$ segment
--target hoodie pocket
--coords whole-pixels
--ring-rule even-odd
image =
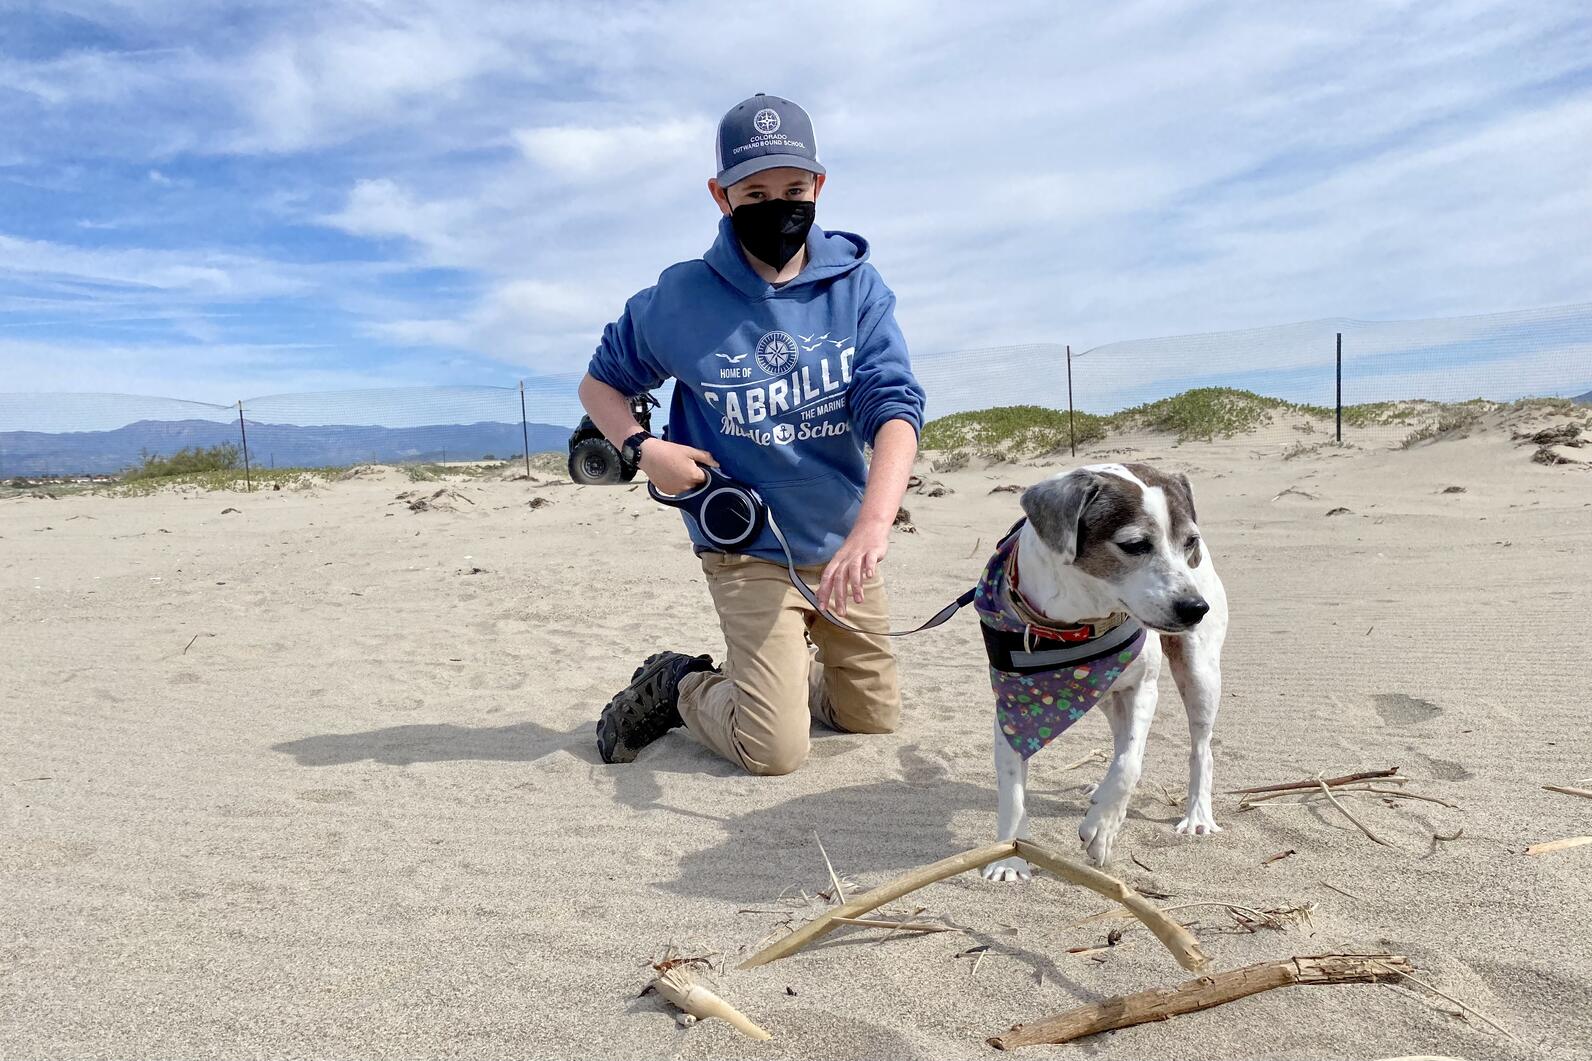
[[[808,565],[827,561],[839,547],[855,521],[861,503],[862,491],[844,476],[830,472],[802,478],[758,485],[758,490],[788,541],[794,558],[799,565]],[[778,549],[771,532],[764,534],[766,548]]]

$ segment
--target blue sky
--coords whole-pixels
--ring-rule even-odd
[[[117,391],[224,403],[254,394],[438,384],[512,385],[519,377],[563,379],[580,370],[603,324],[667,264],[702,252],[717,218],[705,191],[716,117],[752,91],[786,94],[811,110],[830,177],[819,223],[867,235],[914,349],[929,363],[945,351],[1020,343],[1071,343],[1076,350],[1134,337],[1252,328],[1297,320],[1438,318],[1589,301],[1592,286],[1592,20],[1581,3],[1129,3],[1114,5],[808,2],[789,8],[710,4],[245,3],[66,3],[0,9],[0,391]],[[1525,340],[1491,358],[1499,374],[1517,357],[1561,358],[1568,387],[1592,382],[1585,342],[1548,351]]]

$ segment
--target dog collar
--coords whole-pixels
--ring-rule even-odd
[[[1077,644],[1095,640],[1126,623],[1129,618],[1126,612],[1114,612],[1105,617],[1086,619],[1071,623],[1058,622],[1047,618],[1026,599],[1020,587],[1017,562],[1020,540],[1014,535],[1002,563],[1004,575],[1012,610],[1028,629],[1024,632],[1031,638],[1057,640]]]

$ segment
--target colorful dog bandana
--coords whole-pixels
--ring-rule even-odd
[[[977,585],[974,603],[980,616],[1001,729],[1013,749],[1025,760],[1056,738],[1096,704],[1143,649],[1147,631],[1124,613],[1081,624],[1057,625],[1045,618],[1025,601],[1017,585],[1016,559],[1018,534],[1015,528],[998,546]]]

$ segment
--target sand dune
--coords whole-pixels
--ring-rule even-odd
[[[1106,925],[1077,923],[1106,904],[1052,879],[997,887],[965,874],[903,903],[966,930],[924,937],[846,929],[802,955],[742,974],[733,962],[789,920],[810,915],[828,878],[814,840],[862,887],[994,837],[988,689],[972,617],[902,643],[905,725],[885,738],[815,732],[811,762],[787,779],[747,779],[677,733],[625,768],[600,765],[590,739],[596,710],[651,650],[722,648],[701,576],[675,518],[634,488],[579,488],[544,476],[420,483],[375,467],[339,480],[273,492],[19,498],[0,502],[0,767],[7,842],[0,846],[0,1054],[6,1057],[975,1058],[1010,1024],[1102,997],[1186,978],[1141,928],[1092,958],[1067,949],[1105,942]],[[1175,836],[1188,741],[1169,682],[1113,872],[1176,903],[1215,898],[1260,908],[1314,905],[1307,925],[1245,934],[1214,911],[1188,911],[1218,967],[1337,950],[1403,952],[1438,986],[1513,1030],[1515,1043],[1420,992],[1383,986],[1295,989],[1033,1055],[1126,1058],[1370,1058],[1426,1053],[1477,1059],[1588,1057],[1592,943],[1585,916],[1592,846],[1527,857],[1526,844],[1592,832],[1592,801],[1540,790],[1592,777],[1587,553],[1592,544],[1592,475],[1583,467],[1535,463],[1522,425],[1493,424],[1409,449],[1282,448],[1247,437],[1209,443],[1109,439],[1094,455],[1149,458],[1187,471],[1233,610],[1215,758],[1218,789],[1392,765],[1459,808],[1357,799],[1353,807],[1393,848],[1374,845],[1328,808],[1273,805],[1239,814],[1236,796],[1218,797],[1219,837]],[[967,584],[1018,507],[1010,491],[1068,463],[1065,458],[938,470],[922,469],[949,492],[907,498],[917,533],[897,535],[887,563],[900,620],[923,618]],[[716,1021],[681,1030],[657,998],[637,998],[649,962],[670,945],[727,959],[719,989],[775,1037],[757,1045]],[[1107,740],[1104,719],[1089,716],[1034,765],[1039,838],[1066,851],[1099,766],[1061,768]],[[975,978],[963,950],[990,946]]]

